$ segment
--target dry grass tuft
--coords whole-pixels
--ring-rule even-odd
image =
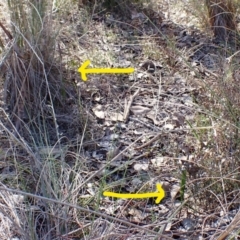
[[[9,1],[9,9],[11,22],[12,32],[8,37],[9,46],[5,48],[5,54],[6,58],[2,65],[2,69],[5,74],[5,94],[4,101],[10,113],[10,120],[15,129],[14,131],[21,133],[25,139],[31,140],[29,136],[31,132],[35,132],[32,142],[37,142],[41,141],[40,139],[59,140],[59,132],[55,114],[56,108],[63,105],[63,86],[60,66],[60,62],[56,60],[56,39],[58,32],[54,27],[54,23],[53,16],[51,12],[51,2],[47,1],[25,1],[20,4],[15,1]],[[51,138],[47,133],[46,129],[51,131]]]
[[[3,100],[5,109],[1,107],[1,145],[7,153],[1,155],[1,162],[6,162],[3,168],[7,173],[5,177],[1,182],[13,188],[19,188],[29,192],[33,192],[45,197],[62,201],[67,199],[73,203],[77,203],[77,195],[72,193],[70,189],[74,191],[76,187],[82,180],[81,175],[77,173],[77,169],[80,165],[77,156],[68,149],[67,139],[69,135],[74,138],[79,133],[80,125],[79,108],[80,104],[76,104],[76,95],[70,83],[64,80],[64,75],[67,71],[62,63],[62,53],[57,41],[60,29],[59,20],[52,9],[56,1],[44,1],[30,0],[18,2],[9,0],[8,9],[11,27],[4,21],[0,23],[0,27],[4,34],[2,45],[1,75],[4,88]],[[49,204],[40,201],[36,198],[25,198],[24,202],[18,203],[13,202],[13,195],[6,192],[0,195],[2,201],[0,218],[7,224],[1,224],[4,234],[0,239],[9,239],[20,235],[24,239],[53,239],[58,236],[62,236],[63,232],[71,232],[72,228],[77,225],[77,219],[69,221],[68,216],[73,214],[69,207],[59,208],[59,205]],[[71,169],[66,161],[72,162]],[[64,130],[64,138],[59,134]],[[75,123],[74,130],[70,128]],[[61,145],[64,140],[65,146]],[[75,109],[71,108],[74,104]]]

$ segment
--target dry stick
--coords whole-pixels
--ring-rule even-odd
[[[200,72],[204,72],[204,71],[208,73],[216,78],[220,77],[219,76],[219,75],[214,73],[206,68],[202,69],[199,67],[198,68]]]
[[[126,225],[134,227],[144,231],[144,232],[148,232],[158,236],[159,237],[165,237],[163,238],[168,239],[172,240],[172,238],[165,236],[154,231],[135,224],[129,222],[122,219],[114,218],[116,217],[109,216],[105,214],[81,207],[76,205],[64,202],[58,201],[60,200],[51,199],[46,197],[40,196],[33,194],[25,192],[24,192],[20,190],[11,189],[6,187],[0,187],[1,192],[2,191],[6,191],[22,195],[30,197],[39,199],[53,203],[59,204],[73,208],[75,208],[82,211],[97,215],[104,218],[108,219],[125,224]]]
[[[123,117],[124,121],[126,122],[129,116],[130,110],[130,108],[132,104],[134,99],[138,94],[140,90],[139,88],[132,96],[131,95],[128,103],[125,102],[125,107]]]
[[[148,146],[157,140],[163,135],[161,134],[165,134],[162,132],[160,133],[159,133],[149,141],[146,143],[140,146],[135,148],[137,150],[139,150],[143,148]]]
[[[237,55],[239,52],[240,54],[240,50],[234,53],[234,54],[227,58],[226,59],[227,63],[231,63],[233,57]]]
[[[0,21],[0,26],[8,37],[10,41],[11,40],[13,39],[13,38],[11,34],[4,26]]]
[[[232,233],[234,229],[238,226],[239,226],[240,220],[240,211],[239,209],[238,213],[237,213],[232,221],[223,233],[220,234],[220,236],[218,236],[217,240],[222,240],[226,239],[227,236]]]
[[[150,129],[151,129],[156,132],[156,131],[160,131],[160,129],[155,126],[151,124],[149,124],[138,119],[139,118],[129,117],[130,120],[140,123],[140,124],[145,126]]]

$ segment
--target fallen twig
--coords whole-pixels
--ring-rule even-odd
[[[140,90],[139,88],[132,96],[131,95],[129,101],[127,102],[126,98],[125,101],[125,107],[123,116],[124,122],[126,122],[129,116],[130,110],[130,108],[132,104],[134,99],[138,94]]]

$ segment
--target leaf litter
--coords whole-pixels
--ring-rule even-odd
[[[189,126],[199,109],[196,102],[196,96],[202,93],[201,85],[195,84],[191,80],[199,81],[197,72],[207,76],[212,75],[207,69],[214,69],[216,65],[214,55],[216,48],[202,44],[202,38],[208,43],[208,36],[201,35],[197,30],[177,25],[154,12],[152,19],[161,31],[169,37],[173,34],[178,35],[176,48],[183,53],[178,56],[169,49],[164,38],[149,21],[149,17],[143,12],[133,10],[130,20],[118,14],[111,14],[102,22],[96,20],[85,37],[93,40],[88,42],[89,46],[97,44],[99,48],[98,57],[108,51],[114,55],[114,59],[109,59],[97,62],[104,67],[104,63],[116,67],[135,67],[135,73],[129,76],[103,76],[95,75],[89,76],[88,83],[78,82],[77,86],[80,90],[83,104],[92,114],[92,120],[97,128],[91,133],[96,144],[93,151],[88,145],[83,149],[90,171],[96,171],[106,166],[105,170],[100,172],[85,187],[84,197],[95,196],[97,192],[97,186],[102,179],[116,192],[131,192],[135,193],[140,190],[144,192],[155,191],[155,182],[161,182],[167,194],[166,198],[161,202],[159,206],[155,206],[153,200],[118,200],[102,199],[100,210],[114,216],[127,219],[131,222],[149,225],[153,227],[164,226],[165,232],[176,236],[181,235],[181,239],[197,239],[201,237],[200,224],[204,219],[200,208],[198,213],[185,209],[177,216],[173,215],[182,204],[179,197],[181,187],[180,179],[182,168],[186,168],[194,175],[204,173],[203,168],[196,162],[199,143],[194,137]],[[213,226],[217,228],[224,226],[223,221],[228,222],[228,214],[221,214],[222,221],[215,221]],[[146,55],[145,49],[149,42],[154,46],[153,53],[159,52],[159,58],[154,57],[154,53]],[[101,35],[115,33],[117,40]],[[192,65],[192,69],[186,68],[185,56]],[[102,32],[104,23],[108,27]],[[191,56],[184,55],[188,50]],[[133,35],[135,40],[129,40]],[[195,47],[199,48],[191,52]],[[194,234],[193,229],[198,230]],[[170,222],[165,221],[170,218]],[[124,153],[120,154],[124,149]]]

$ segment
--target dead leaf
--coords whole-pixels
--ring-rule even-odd
[[[22,204],[24,200],[24,196],[19,194],[14,194],[10,196],[11,198],[14,202],[14,203],[18,204]]]
[[[123,121],[123,114],[121,113],[117,113],[111,112],[113,113],[110,113],[108,118],[107,119],[107,120],[118,121]]]
[[[167,224],[167,225],[165,229],[165,231],[170,231],[171,229],[172,223],[170,222],[168,223]]]
[[[133,216],[133,219],[132,220],[138,223],[142,222],[142,220],[143,220],[149,215],[145,213],[144,213],[141,211],[134,208],[131,208],[128,212],[129,215]]]
[[[159,126],[161,123],[161,121],[158,121],[156,118],[156,114],[151,111],[151,113],[150,111],[147,115],[148,118],[152,120],[155,125]]]
[[[136,171],[142,171],[140,170],[147,171],[149,167],[149,164],[143,163],[135,163],[137,164],[133,164],[135,165],[133,166]]]
[[[143,115],[152,110],[149,108],[138,105],[135,106],[133,106],[132,105],[131,110],[135,115]]]
[[[163,157],[157,157],[153,159],[151,159],[151,163],[152,163],[154,167],[158,167],[162,166],[165,161],[163,160],[167,158]]]
[[[90,195],[94,196],[95,194],[95,192],[93,188],[93,184],[92,183],[88,183],[87,185],[87,189],[86,190]]]
[[[119,134],[113,133],[111,134],[110,134],[104,137],[103,139],[107,141],[112,141],[120,139],[119,138]]]
[[[162,127],[167,130],[171,130],[175,128],[174,127],[172,124],[166,124]]]
[[[108,150],[106,157],[107,155],[107,159],[111,160],[112,159],[118,155],[120,151],[120,148],[115,146],[113,146],[110,150],[109,148],[109,152]],[[115,161],[120,161],[122,158],[122,154],[120,154]]]
[[[170,196],[171,194],[171,199],[174,200],[179,192],[180,190],[180,186],[175,184],[174,186],[173,184],[171,191]]]
[[[145,76],[143,75],[146,75],[146,73],[139,72],[137,75],[137,79],[141,79]]]
[[[99,119],[104,119],[105,117],[105,112],[102,110],[103,106],[98,104],[97,106],[96,104],[96,106],[92,108],[92,110],[96,117],[101,118]]]
[[[174,113],[173,119],[175,123],[176,127],[179,127],[184,125],[185,118],[182,114],[176,113]]]
[[[131,181],[132,185],[136,186],[142,184],[142,181],[138,178],[133,178],[132,183]]]

